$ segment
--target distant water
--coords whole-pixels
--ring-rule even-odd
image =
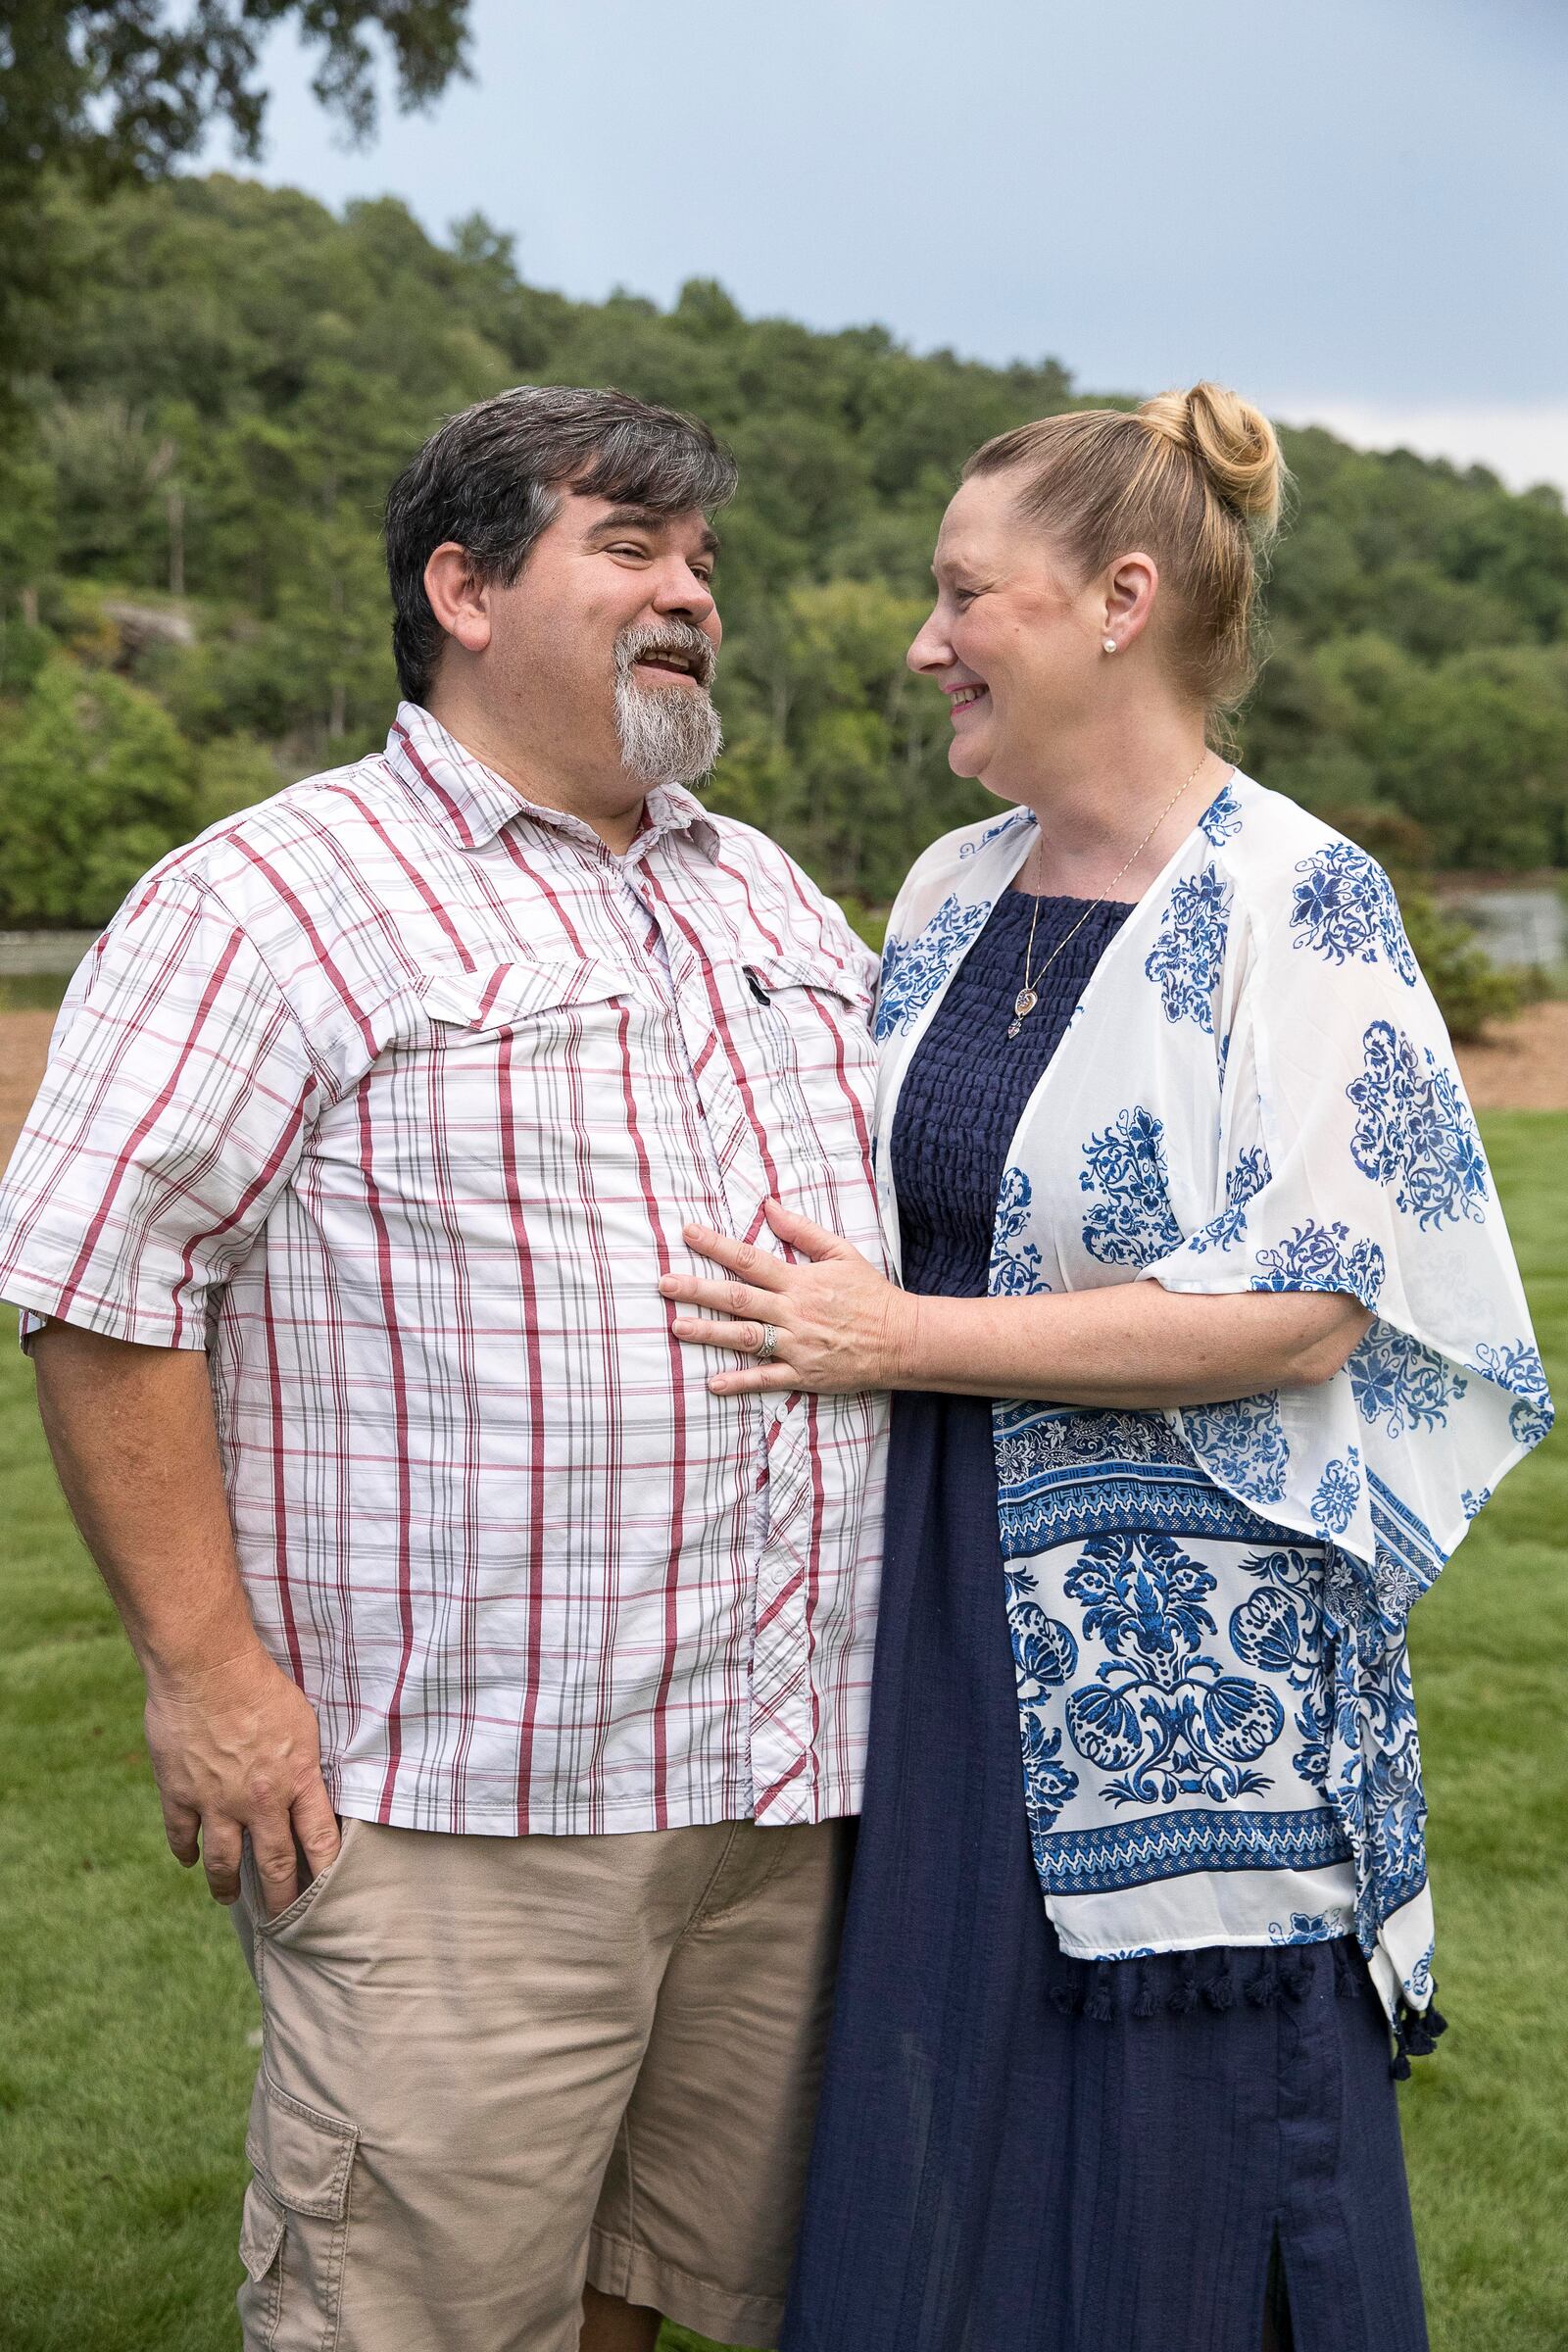
[[[1497,964],[1507,967],[1555,966],[1568,960],[1568,906],[1559,892],[1551,885],[1525,885],[1445,898],[1444,905],[1475,926],[1480,944]]]
[[[66,975],[73,973],[99,934],[92,931],[0,931],[0,978],[44,975]]]
[[[1552,885],[1530,885],[1444,896],[1443,904],[1476,927],[1482,945],[1496,962],[1507,967],[1556,966],[1568,961],[1568,904]],[[41,975],[70,976],[99,934],[91,931],[0,931],[0,978]]]

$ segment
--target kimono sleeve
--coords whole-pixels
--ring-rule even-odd
[[[1550,1403],[1497,1194],[1441,1015],[1413,958],[1387,877],[1359,852],[1339,844],[1321,856],[1352,858],[1365,920],[1359,929],[1302,921],[1299,889],[1294,920],[1250,937],[1221,1055],[1219,1188],[1208,1221],[1145,1273],[1174,1292],[1322,1291],[1354,1296],[1376,1318],[1343,1372],[1325,1386],[1181,1415],[1184,1432],[1218,1476],[1249,1409],[1255,1424],[1248,1450],[1271,1461],[1271,1491],[1252,1496],[1370,1561],[1378,1547],[1405,1552],[1420,1585],[1431,1579],[1499,1477],[1550,1427]]]
[[[0,1295],[24,1309],[24,1337],[51,1317],[139,1345],[205,1348],[218,1292],[247,1250],[296,1164],[318,1091],[318,1072],[298,1022],[245,931],[200,882],[175,874],[156,881],[111,927],[75,975],[55,1030],[45,1076],[0,1191]]]

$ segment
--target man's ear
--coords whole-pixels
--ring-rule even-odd
[[[469,553],[457,542],[447,541],[438,546],[427,561],[422,580],[433,614],[444,631],[469,654],[482,654],[489,645],[492,629],[488,586],[475,577]]]

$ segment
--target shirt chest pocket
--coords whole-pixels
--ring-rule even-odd
[[[440,970],[427,973],[418,986],[419,1001],[436,1044],[450,1049],[512,1035],[535,1045],[565,1035],[589,1007],[605,1008],[630,994],[629,977],[604,960],[578,959],[570,961],[515,962],[473,971]]]
[[[817,1148],[831,1157],[863,1152],[862,1129],[869,1128],[877,1057],[870,1028],[870,995],[855,975],[824,959],[757,953],[740,965],[738,990],[744,1059],[767,1098],[769,1124],[784,1128],[804,1149]]]
[[[591,1136],[612,1141],[623,1132],[626,1072],[645,1013],[631,976],[606,960],[580,959],[511,963],[470,972],[445,969],[426,973],[419,984],[419,1029],[408,1077],[427,1087],[434,1115],[444,1128],[447,1147],[460,1159],[500,1154],[520,1178],[534,1156],[547,1157],[572,1136],[583,1149]]]

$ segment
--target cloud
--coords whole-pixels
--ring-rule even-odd
[[[1407,448],[1425,457],[1446,458],[1462,466],[1477,464],[1488,466],[1516,491],[1546,482],[1568,495],[1568,402],[1425,405],[1338,400],[1316,401],[1284,399],[1271,403],[1271,413],[1285,422],[1325,425],[1357,446],[1374,450]]]

